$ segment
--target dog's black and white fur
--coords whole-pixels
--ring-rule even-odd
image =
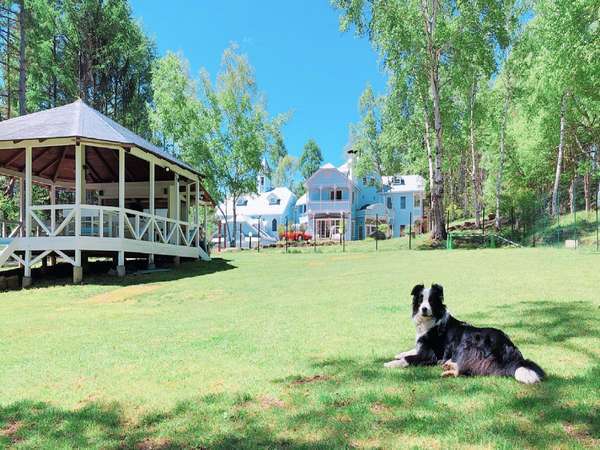
[[[537,383],[545,377],[544,371],[535,363],[524,358],[521,353],[504,332],[493,328],[478,328],[456,319],[448,312],[443,302],[443,287],[434,283],[429,289],[420,284],[414,287],[411,293],[413,300],[413,318],[416,328],[416,345],[414,349],[397,355],[394,360],[384,364],[389,368],[406,367],[412,365],[429,365],[442,364],[444,368],[443,376],[476,375],[514,376],[517,381],[528,384]]]

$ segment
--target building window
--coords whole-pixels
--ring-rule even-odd
[[[342,200],[342,190],[333,190],[331,191],[330,192],[330,199],[331,201],[336,200]]]
[[[404,236],[405,234],[405,230],[406,226],[404,225],[400,225],[400,236]]]
[[[400,209],[406,209],[406,198],[405,196],[401,196],[400,199]]]
[[[264,176],[261,176],[260,179],[260,185],[263,186],[264,186]]]
[[[392,199],[391,197],[387,197],[387,207],[388,209],[392,209]]]
[[[362,183],[363,185],[367,185],[367,178],[365,177],[362,178]]]
[[[413,204],[414,208],[419,208],[421,206],[420,203],[420,198],[417,196],[414,197],[414,202]]]
[[[244,198],[239,198],[236,203],[236,206],[247,206],[248,202],[248,200]]]
[[[273,196],[269,198],[269,205],[279,205],[281,200],[277,197],[275,196]]]
[[[272,221],[272,231],[275,232],[277,231],[277,221],[278,220],[274,219]]]

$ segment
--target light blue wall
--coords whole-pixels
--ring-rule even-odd
[[[356,195],[355,201],[353,205],[353,214],[362,207],[362,206],[375,203],[381,202],[381,195],[377,192],[379,192],[380,188],[377,184],[373,186],[368,181],[368,176],[367,179],[367,184],[363,183],[364,179],[362,178],[355,180],[355,183],[359,190],[355,195]]]
[[[421,207],[414,207],[414,196],[412,192],[408,192],[404,193],[385,194],[385,198],[389,196],[392,200],[392,205],[394,210],[393,225],[393,235],[396,237],[400,235],[400,228],[402,224],[406,226],[405,232],[408,232],[408,227],[410,220],[410,213],[412,212],[413,216],[412,218],[413,222],[421,218]],[[401,197],[406,197],[406,204],[404,209],[401,208]],[[385,201],[387,205],[387,200],[385,200]]]

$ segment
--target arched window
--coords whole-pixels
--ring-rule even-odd
[[[277,221],[278,220],[274,219],[272,221],[272,231],[275,232],[277,231]]]

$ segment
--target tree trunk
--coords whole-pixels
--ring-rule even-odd
[[[590,174],[589,169],[586,169],[586,171],[583,178],[584,192],[585,206],[586,213],[589,213],[591,207],[590,196]]]
[[[564,139],[565,117],[567,94],[564,93],[561,100],[560,119],[560,131],[558,153],[554,184],[552,195],[552,215],[556,217],[559,213],[558,195],[559,191],[562,163],[564,150]]]
[[[471,88],[470,97],[470,122],[469,120],[470,134],[471,168],[472,173],[473,193],[473,204],[475,219],[476,228],[480,228],[481,224],[481,180],[479,166],[479,156],[477,153],[475,146],[474,113],[477,88],[477,82],[475,77],[474,77]]]
[[[569,188],[569,202],[570,212],[572,215],[575,211],[576,206],[575,203],[575,196],[576,180],[576,176],[573,176]]]
[[[10,78],[11,58],[10,60],[11,52],[11,48],[10,44],[11,38],[11,26],[10,15],[7,11],[7,32],[6,55],[6,81],[5,81],[7,92],[7,119],[11,119],[11,105],[12,101],[11,88]]]
[[[430,118],[427,107],[427,102],[426,98],[423,98],[423,109],[424,131],[424,138],[428,159],[429,180],[430,188],[430,192],[433,192],[434,187],[433,178],[433,162],[431,145],[430,128]]]
[[[25,0],[20,0],[19,4],[20,8],[19,15],[20,40],[19,47],[19,115],[25,115],[26,113],[26,21]]]
[[[499,162],[498,173],[496,181],[496,204],[495,227],[498,232],[501,226],[501,213],[500,204],[504,163],[505,157],[505,134],[509,102],[509,96],[506,94],[500,128],[499,145]]]
[[[434,42],[436,19],[438,4],[436,0],[429,1],[423,0],[422,7],[429,59],[429,80],[431,95],[433,102],[433,110],[435,141],[435,148],[433,161],[434,165],[433,170],[433,189],[431,193],[431,209],[432,225],[431,236],[433,240],[438,241],[445,240],[447,236],[445,226],[445,220],[443,206],[444,185],[441,164],[441,159],[443,152],[442,125],[441,114],[439,80],[439,64],[440,50],[434,47]]]

